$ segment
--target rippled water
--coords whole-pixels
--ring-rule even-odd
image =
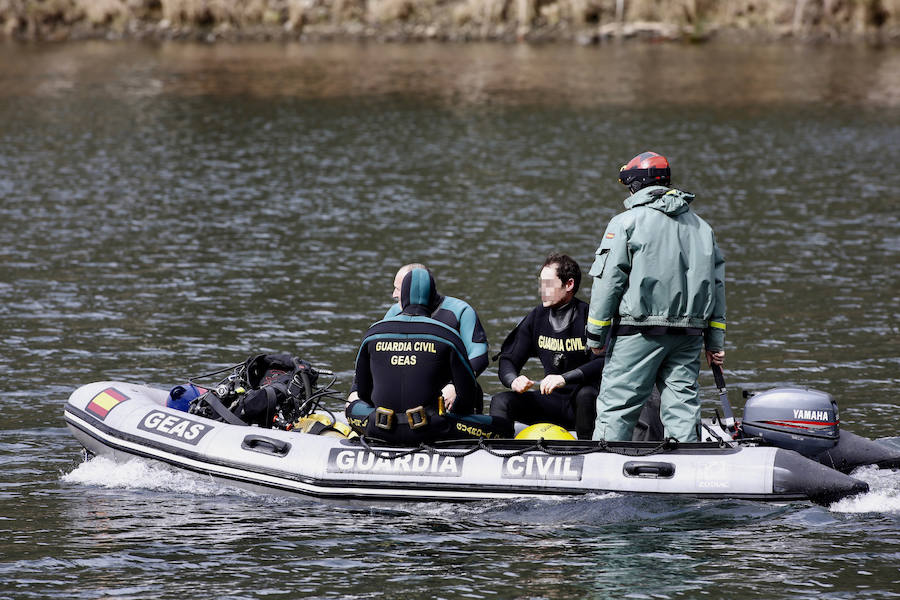
[[[655,149],[671,158],[676,184],[697,194],[695,209],[715,227],[728,263],[728,378],[731,389],[799,385],[830,391],[840,403],[844,428],[898,445],[895,389],[900,381],[898,258],[900,254],[900,51],[832,48],[630,45],[593,48],[399,45],[144,45],[89,43],[54,46],[0,46],[0,363],[4,371],[0,449],[0,598],[179,598],[199,592],[211,597],[498,598],[652,597],[883,598],[900,596],[900,473],[863,471],[872,493],[829,506],[607,496],[559,502],[486,503],[478,506],[345,506],[253,495],[142,464],[85,463],[62,421],[62,403],[76,385],[98,379],[126,379],[165,387],[263,351],[291,351],[336,372],[347,389],[359,336],[389,306],[392,274],[401,263],[420,259],[433,268],[441,291],[466,298],[478,309],[494,347],[537,300],[536,270],[548,250],[565,250],[587,267],[605,223],[622,208],[617,167],[642,149]],[[705,372],[701,381],[708,411],[716,405],[712,380]],[[487,393],[499,391],[494,368],[481,377]]]

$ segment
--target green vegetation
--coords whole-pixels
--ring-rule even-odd
[[[616,37],[633,37],[702,41],[716,35],[738,35],[750,37],[865,41],[897,43],[900,39],[900,0],[0,0],[0,38],[23,40],[59,40],[92,37],[122,38],[199,39],[205,40],[366,38],[397,41],[432,39],[454,41],[477,40],[556,40],[588,43]]]

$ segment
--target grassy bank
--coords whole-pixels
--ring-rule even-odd
[[[310,40],[340,38],[402,41],[432,39],[450,41],[482,40],[527,41],[549,40],[596,43],[615,38],[680,39],[700,41],[713,37],[778,38],[900,44],[900,0],[0,0],[0,38],[24,41],[101,38],[195,39],[207,41],[253,39],[291,39]]]

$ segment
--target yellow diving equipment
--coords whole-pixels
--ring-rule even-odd
[[[561,426],[550,423],[537,423],[526,428],[516,435],[514,439],[527,439],[536,440],[540,439],[553,440],[573,440],[577,439],[571,433]]]

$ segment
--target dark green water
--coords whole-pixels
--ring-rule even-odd
[[[62,404],[75,386],[98,379],[126,379],[166,387],[264,351],[290,351],[339,374],[340,387],[348,389],[359,336],[389,306],[393,272],[413,259],[433,267],[440,291],[465,298],[478,309],[494,348],[537,300],[537,267],[551,249],[569,252],[587,268],[607,220],[623,208],[617,168],[640,150],[652,149],[670,157],[676,185],[696,193],[695,210],[714,226],[727,260],[729,322],[726,371],[731,389],[800,385],[828,391],[838,399],[844,428],[898,445],[896,388],[900,382],[900,174],[900,51],[841,48],[632,45],[594,48],[424,45],[216,46],[89,44],[0,48],[0,364],[6,376],[0,387],[0,598],[624,598],[888,598],[900,596],[900,475],[896,472],[859,472],[874,492],[830,507],[609,496],[576,501],[445,506],[348,507],[252,495],[141,464],[82,463],[79,447],[63,425]],[[716,406],[712,377],[701,379],[707,414]],[[495,368],[481,377],[487,393],[499,391]]]

